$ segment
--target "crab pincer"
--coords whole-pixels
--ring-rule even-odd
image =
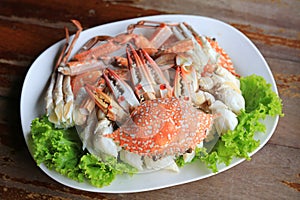
[[[192,89],[188,82],[187,79],[184,74],[184,70],[182,66],[177,66],[176,71],[174,82],[174,96],[178,98],[182,98],[188,101],[192,101],[191,100]]]
[[[153,77],[150,76],[150,74],[149,70],[144,64],[142,61],[142,58],[141,58],[133,47],[133,46],[129,44],[126,50],[128,62],[132,83],[134,85],[134,89],[136,94],[140,100],[146,100],[155,99],[155,91],[153,87],[154,83]]]
[[[144,49],[141,49],[137,51],[130,45],[128,45],[127,52],[127,57],[131,76],[133,85],[134,85],[137,96],[141,99],[152,100],[150,99],[169,97],[172,95],[172,89],[160,68]]]
[[[147,52],[143,49],[140,49],[140,55],[145,59],[142,59],[143,65],[149,69],[149,73],[151,78],[152,76],[154,84],[153,86],[155,91],[156,97],[158,97],[163,98],[172,96],[172,89],[168,81],[160,68]]]
[[[136,97],[131,87],[124,81],[112,70],[108,68],[104,73],[103,76],[105,79],[107,84],[112,92],[112,93],[117,101],[123,109],[129,112],[129,111],[131,108],[139,105],[139,102]]]
[[[127,112],[110,96],[105,93],[100,89],[94,86],[88,84],[84,86],[86,87],[85,88],[90,97],[94,100],[96,104],[110,120],[115,121],[121,123],[129,116],[128,112]]]

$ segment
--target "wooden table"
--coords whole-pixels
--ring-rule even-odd
[[[239,0],[221,1],[213,0],[203,3],[197,0],[166,0],[162,1],[140,0],[108,0],[104,1],[96,0],[75,1],[71,0],[44,0],[40,1],[32,0],[1,0],[0,5],[0,123],[1,130],[0,137],[0,199],[188,199],[197,199],[201,198],[212,199],[300,199],[300,70],[300,0],[267,0],[263,1],[249,0]],[[193,14],[216,18],[232,25],[248,36],[259,48],[269,64],[277,82],[280,95],[283,100],[283,111],[285,115],[279,122],[277,129],[269,142],[256,154],[252,158],[251,162],[245,162],[227,171],[206,179],[179,186],[154,191],[131,194],[101,194],[86,192],[66,187],[54,181],[42,172],[36,165],[29,153],[23,137],[20,120],[19,105],[22,84],[27,71],[38,55],[51,45],[64,37],[64,26],[69,27],[73,34],[75,30],[69,19],[77,19],[81,22],[85,29],[106,23],[124,19],[167,13]]]

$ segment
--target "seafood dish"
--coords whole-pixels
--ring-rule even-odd
[[[230,57],[218,43],[218,38],[202,35],[186,22],[167,22],[142,20],[123,28],[127,31],[114,35],[101,35],[90,38],[77,52],[72,51],[80,37],[82,27],[78,20],[71,20],[78,30],[72,38],[67,28],[65,30],[66,37],[65,42],[53,67],[53,71],[43,97],[45,104],[45,114],[32,121],[33,156],[38,164],[45,163],[49,168],[78,181],[90,180],[91,184],[98,187],[108,186],[118,174],[151,173],[158,170],[167,170],[180,173],[181,167],[198,159],[215,172],[222,155],[221,148],[234,152],[224,163],[228,165],[233,157],[243,157],[250,160],[249,153],[259,146],[259,141],[253,140],[253,132],[265,131],[258,119],[263,119],[267,115],[281,115],[281,101],[275,92],[270,91],[256,98],[260,100],[268,95],[270,102],[262,108],[261,102],[255,104],[255,108],[250,108],[248,99],[253,97],[250,92],[260,92],[257,88],[250,90],[248,86],[252,86],[253,80],[264,82],[262,90],[271,90],[264,80],[257,76],[253,76],[248,79],[239,75]],[[236,133],[250,134],[243,139],[247,147],[230,146]],[[63,144],[48,138],[56,136],[70,138]],[[46,150],[40,145],[42,140],[53,145]],[[244,131],[247,123],[257,127],[250,132]],[[64,154],[61,158],[54,148],[63,149]],[[265,112],[258,117],[253,117],[254,110],[258,116],[259,110]],[[40,138],[47,133],[47,140]],[[77,149],[68,155],[70,149]],[[57,166],[57,162],[64,167]],[[92,166],[93,172],[89,171]]]

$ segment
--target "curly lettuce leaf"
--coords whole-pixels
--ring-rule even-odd
[[[78,166],[79,160],[82,154],[80,142],[75,129],[56,129],[52,123],[48,121],[47,117],[43,117],[41,118],[37,118],[32,121],[31,128],[31,133],[33,148],[33,156],[39,166],[43,162],[47,167],[47,168],[55,170],[60,173],[78,181],[82,180],[82,175]]]
[[[246,103],[245,108],[246,113],[251,113],[251,112],[256,110],[260,110],[261,118],[263,118],[264,119],[266,115],[274,116],[278,115],[283,116],[282,109],[282,101],[276,93],[272,90],[271,85],[272,84],[267,83],[263,77],[256,75],[250,75],[252,76],[242,77],[240,80],[240,85],[242,93]]]
[[[84,180],[97,187],[101,187],[109,185],[115,178],[117,174],[122,174],[124,173],[133,174],[137,172],[137,170],[129,165],[119,161],[114,157],[110,156],[106,156],[105,163],[89,153],[83,151],[81,147],[82,145],[75,128],[67,129],[57,129],[44,115],[44,117],[33,119],[31,126],[31,134],[32,140],[33,156],[39,166],[43,162],[46,166],[46,167],[79,182],[83,182]]]
[[[99,161],[98,158],[91,154],[87,154],[81,157],[81,162],[79,163],[79,167],[83,172],[91,184],[97,187],[100,187],[107,186],[115,179],[116,175],[120,174],[127,173],[131,175],[137,172],[137,169],[125,163],[119,162],[115,157],[109,156],[105,157],[105,162]]]

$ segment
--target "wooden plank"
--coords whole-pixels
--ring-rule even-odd
[[[59,28],[63,28],[63,25],[71,19],[76,19],[82,22],[84,28],[97,26],[98,25],[114,21],[143,16],[159,14],[164,13],[153,9],[147,9],[147,10],[140,8],[116,4],[113,2],[107,1],[87,0],[83,3],[79,1],[74,1],[68,0],[64,1],[56,0],[46,0],[42,1],[28,0],[24,1],[12,0],[2,0],[2,5],[0,9],[1,17],[5,17],[5,19],[15,21],[22,21],[25,23],[35,23],[44,26],[49,26]],[[13,17],[10,13],[14,13]]]
[[[9,22],[6,20],[0,20],[0,37],[6,39],[2,41],[0,49],[0,54],[3,59],[4,55],[6,60],[20,60],[20,59],[31,62],[36,57],[44,50],[54,43],[64,38],[65,36],[64,29],[62,28],[58,30],[54,28],[41,26],[34,24],[25,24],[21,22]],[[20,56],[14,56],[18,54]]]
[[[14,65],[10,64],[4,63],[0,60],[1,67],[0,70],[0,97],[5,97],[11,99],[18,99],[21,92],[23,83],[27,70],[27,66],[31,66],[29,64],[24,67],[22,62],[20,63],[14,62]]]

